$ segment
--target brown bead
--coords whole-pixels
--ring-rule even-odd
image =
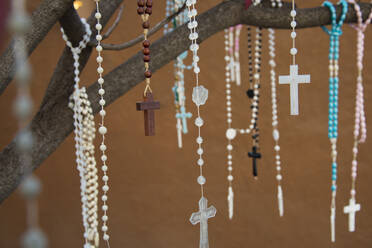
[[[144,74],[146,78],[151,78],[152,74],[151,71],[148,70],[147,72],[146,70]]]
[[[140,7],[144,7],[145,5],[145,0],[138,0],[137,3],[138,6]]]
[[[143,7],[139,7],[137,8],[137,12],[139,15],[143,15],[145,11]]]
[[[150,47],[150,41],[148,40],[144,40],[143,43],[143,47],[147,48]]]
[[[147,7],[145,11],[146,14],[151,15],[152,13],[152,8],[151,7]]]
[[[153,4],[152,0],[147,0],[146,3],[147,8],[148,7],[152,7],[153,5]]]
[[[145,22],[143,22],[142,27],[145,29],[149,29],[150,25],[151,24],[147,21]]]
[[[146,62],[150,62],[150,56],[148,55],[144,55],[143,59],[145,63]]]
[[[143,54],[146,55],[150,55],[150,49],[148,48],[144,48],[143,50]]]

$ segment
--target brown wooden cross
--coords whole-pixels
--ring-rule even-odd
[[[153,100],[153,98],[152,93],[148,92],[147,92],[143,102],[137,102],[136,105],[137,111],[144,111],[144,120],[145,132],[145,136],[154,136],[155,134],[155,115],[154,110],[159,109],[160,109],[160,102],[156,101]]]

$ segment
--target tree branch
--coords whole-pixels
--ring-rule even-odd
[[[29,56],[38,45],[45,37],[50,30],[72,4],[72,0],[44,0],[40,5],[33,13],[31,17],[32,23],[31,29],[27,33],[25,37],[26,47]],[[14,76],[14,55],[13,51],[14,43],[13,39],[0,58],[0,96],[6,88],[10,83]]]
[[[73,74],[71,54],[66,54],[66,49],[54,74],[40,110],[30,124],[30,128],[37,140],[32,153],[32,168],[23,168],[16,150],[16,138],[0,153],[0,202],[7,198],[19,183],[25,172],[36,169],[63,141],[73,130],[73,123],[72,112],[67,106],[69,96],[72,92]],[[290,9],[273,9],[262,7],[252,7],[244,11],[244,0],[230,0],[221,3],[197,17],[199,24],[199,44],[214,34],[228,27],[239,24],[245,24],[265,27],[282,28],[289,28],[290,19],[289,15]],[[142,72],[143,68],[142,52],[139,52],[105,76],[105,100],[108,105],[145,79]],[[189,47],[190,43],[188,39],[189,31],[185,24],[154,42],[151,47],[152,55],[151,70],[154,72],[174,59]],[[298,16],[297,21],[300,28],[312,27],[330,24],[330,12],[323,7],[309,9],[297,9]],[[98,83],[94,83],[87,91],[95,114],[99,111],[98,98]],[[356,22],[356,17],[354,9],[350,8],[345,21],[347,23]],[[360,4],[364,20],[371,10],[371,4]],[[84,54],[81,58],[86,60],[90,56]],[[341,14],[341,9],[337,7],[337,13]],[[116,0],[116,4],[121,1]]]
[[[105,34],[103,34],[102,39],[103,40],[108,38],[118,25],[122,17],[123,12],[124,8],[124,5],[121,5],[119,11],[119,12],[114,22],[107,30]]]

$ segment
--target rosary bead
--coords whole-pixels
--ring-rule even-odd
[[[203,185],[207,182],[206,181],[205,177],[201,175],[201,177],[200,175],[197,179],[198,184]]]
[[[108,216],[107,215],[103,215],[102,217],[102,221],[107,221],[108,220]]]
[[[145,21],[144,23],[143,21],[142,27],[145,29],[149,29],[150,28],[150,24],[149,21]]]
[[[147,7],[145,11],[146,14],[151,15],[152,13],[152,8],[151,7]]]
[[[104,234],[103,237],[104,240],[107,241],[109,240],[109,235],[108,234]]]
[[[147,0],[146,3],[147,8],[148,7],[152,7],[153,3],[152,0]]]
[[[97,19],[101,19],[102,16],[101,13],[97,12],[95,14],[95,18]]]
[[[145,0],[138,0],[137,3],[138,7],[144,7],[145,5]]]
[[[148,48],[144,48],[143,50],[143,54],[146,55],[150,55],[150,49]]]
[[[150,56],[149,55],[145,55],[143,58],[144,62],[150,62]]]
[[[103,227],[102,225],[102,231],[105,232],[109,229],[108,228],[105,224]]]
[[[137,12],[139,15],[143,15],[145,12],[144,8],[143,7],[139,7],[137,8]]]
[[[151,71],[148,70],[147,72],[146,70],[144,74],[146,78],[151,78],[152,74]]]
[[[105,126],[101,126],[100,128],[99,126],[99,133],[102,134],[106,134],[107,132],[107,128]]]
[[[144,40],[143,43],[143,47],[148,48],[149,48],[151,43],[150,42],[149,40]]]

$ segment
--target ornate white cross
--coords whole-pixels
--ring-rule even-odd
[[[354,232],[355,230],[355,215],[357,211],[360,211],[361,207],[361,205],[360,204],[356,204],[356,202],[354,198],[351,198],[349,201],[349,205],[344,207],[344,212],[345,214],[349,214],[349,232]]]
[[[202,196],[199,202],[199,211],[195,213],[192,214],[190,218],[190,222],[194,225],[195,225],[200,222],[200,243],[199,248],[209,248],[208,233],[208,219],[216,216],[216,208],[213,206],[209,206],[211,207],[207,208],[207,204],[208,202],[206,198]]]
[[[301,83],[310,83],[310,75],[298,75],[298,65],[290,65],[290,75],[286,76],[279,76],[279,84],[289,84],[290,86],[290,99],[291,111],[291,115],[297,115],[299,114],[298,99],[298,84]]]

